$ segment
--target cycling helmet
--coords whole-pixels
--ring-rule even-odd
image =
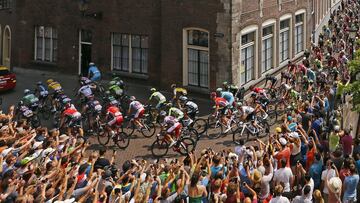
[[[24,91],[24,95],[27,95],[31,93],[32,92],[28,89],[25,89]]]
[[[283,130],[279,127],[275,128],[275,130],[276,133],[281,133],[282,131]]]
[[[223,81],[223,86],[228,86],[228,82],[226,80],[224,83]]]
[[[46,81],[48,85],[49,84],[50,84],[54,82],[54,80],[53,79],[49,79]]]
[[[89,65],[90,66],[94,66],[96,64],[94,62],[90,62]]]
[[[210,93],[211,97],[216,97],[217,96],[216,92],[212,92]]]
[[[242,106],[242,102],[237,102],[237,104],[236,102],[237,106],[241,107]]]
[[[181,102],[185,102],[189,99],[185,96],[180,96],[179,99]]]
[[[116,100],[112,100],[110,103],[110,105],[117,106],[118,105],[118,101]]]
[[[307,81],[310,83],[314,83],[314,81],[312,80]]]
[[[88,79],[83,82],[85,83],[83,84],[88,85],[92,83],[92,81]]]
[[[116,85],[116,81],[113,81],[113,80],[109,82],[110,87],[111,86]]]
[[[131,96],[129,99],[131,100],[129,101],[135,101],[136,99],[136,97],[135,96]]]
[[[292,116],[288,116],[287,119],[288,121],[292,121]]]
[[[43,85],[42,81],[38,81],[37,84],[38,85]]]
[[[338,132],[339,130],[340,132],[340,126],[339,125],[335,125],[334,127],[334,131]]]
[[[218,88],[217,87],[216,92],[222,92],[224,90],[222,88]]]
[[[67,104],[71,102],[71,99],[67,97],[65,97],[62,101],[63,104]]]
[[[156,88],[151,88],[150,91],[152,92],[156,92],[157,91]]]
[[[171,86],[172,90],[174,88],[176,88],[176,84],[172,84]]]
[[[159,115],[162,117],[164,117],[168,114],[164,111],[161,111]]]
[[[173,106],[172,103],[170,103],[166,104],[167,107],[171,108]]]

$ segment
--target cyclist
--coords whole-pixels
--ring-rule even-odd
[[[148,100],[149,102],[153,99],[156,100],[157,103],[155,107],[158,110],[160,110],[161,107],[163,107],[166,101],[166,97],[161,93],[154,88],[150,88],[152,89],[150,90],[152,94],[151,95]]]
[[[247,122],[251,122],[251,123],[254,127],[258,129],[259,127],[256,122],[255,116],[256,112],[256,111],[253,107],[249,106],[245,106],[239,105],[240,107],[239,109],[242,116],[241,115],[241,120],[245,120]]]
[[[81,100],[86,102],[90,100],[88,99],[93,96],[93,93],[92,88],[89,83],[85,83],[78,91],[77,95],[79,95]]]
[[[267,98],[268,98],[266,92],[266,90],[262,88],[251,86],[250,85],[249,90],[250,90],[259,95],[262,95],[266,97]]]
[[[182,96],[180,97],[179,98],[180,102],[182,110],[183,110],[184,114],[184,118],[186,119],[190,118],[191,120],[195,120],[196,117],[199,112],[199,110],[198,106],[195,102],[191,101],[190,102],[186,96]]]
[[[127,112],[133,120],[136,126],[140,128],[140,130],[143,126],[139,120],[141,118],[142,118],[145,111],[145,110],[142,104],[138,101],[136,99],[134,96],[131,96],[130,99],[131,103],[130,101],[128,112]]]
[[[39,99],[41,106],[42,104],[47,97],[49,93],[48,92],[46,87],[45,87],[41,81],[39,81],[39,83],[38,81],[35,89],[34,94],[35,94],[39,93],[38,94]]]
[[[24,92],[24,96],[21,100],[25,106],[26,106],[33,111],[35,111],[39,104],[39,99],[32,93],[31,92],[29,89],[25,89]]]
[[[115,134],[114,130],[113,132],[113,127],[114,125],[119,126],[121,126],[123,122],[123,117],[121,112],[119,108],[118,109],[118,104],[117,100],[114,100],[110,102],[110,106],[107,108],[106,115],[107,124],[106,127],[109,133],[110,131],[111,135],[112,136],[116,135]]]
[[[64,110],[61,116],[60,124],[60,128],[64,127],[66,126],[68,134],[71,135],[70,128],[78,126],[80,126],[80,135],[82,136],[83,134],[81,126],[81,113],[77,111],[77,110],[73,104],[71,104],[71,99],[64,99],[63,103],[65,103]]]
[[[277,81],[277,78],[274,76],[267,74],[266,73],[265,80],[265,85],[264,85],[266,88],[268,81],[270,81],[270,85],[271,84],[269,88],[271,89],[274,88],[275,85]]]
[[[92,81],[99,81],[101,78],[101,73],[97,67],[93,62],[91,62],[89,63],[88,78]]]
[[[218,96],[219,94],[222,98],[226,99],[229,104],[230,107],[234,105],[235,99],[232,93],[228,91],[223,91],[223,89],[221,88],[217,88],[217,91],[216,89]]]
[[[116,81],[113,80],[109,82],[109,86],[108,90],[111,94],[113,96],[118,99],[119,98],[123,95],[124,91],[123,90]]]
[[[100,114],[102,110],[102,107],[99,101],[94,98],[94,96],[90,96],[88,99],[90,100],[84,106],[82,110],[82,114],[83,114],[87,113],[89,118],[88,119],[90,130],[94,129],[93,128],[93,119],[97,117],[96,116]]]
[[[49,91],[52,91],[53,93],[52,107],[53,106],[52,112],[54,112],[56,111],[57,99],[59,102],[58,97],[59,95],[63,94],[63,90],[62,87],[59,82],[55,81],[53,79],[49,79],[46,81],[48,86]]]
[[[117,74],[113,74],[111,82],[112,81],[114,81],[120,88],[124,90],[125,88],[125,83],[122,81],[124,80],[122,80],[117,76],[115,75]]]
[[[177,85],[176,84],[172,84],[171,87],[172,90],[173,88],[173,103],[177,105],[178,106],[180,106],[178,99],[181,96],[186,96],[187,94],[187,90],[181,87],[177,87]]]
[[[177,119],[177,120],[181,122],[184,117],[184,114],[179,108],[175,107],[170,103],[168,103],[167,106],[169,109],[168,115],[171,116],[172,116]]]
[[[215,110],[213,115],[215,116],[218,111],[220,114],[221,123],[226,126],[227,126],[227,130],[226,128],[225,133],[229,131],[231,128],[229,121],[230,120],[226,117],[231,114],[230,113],[229,106],[230,106],[227,100],[221,97],[218,97],[215,91],[210,94],[211,99],[214,101],[215,105]]]
[[[166,127],[166,133],[165,137],[170,140],[170,143],[169,148],[170,148],[176,144],[176,141],[174,140],[178,140],[180,136],[182,127],[181,123],[174,117],[169,115],[167,116],[165,111],[161,111],[160,113],[160,117],[163,118],[163,122],[161,124],[161,130],[164,130]]]

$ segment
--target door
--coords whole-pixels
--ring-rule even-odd
[[[2,64],[10,69],[11,53],[11,32],[9,26],[6,26],[4,30],[3,37],[3,48],[2,46],[3,54],[2,59]]]
[[[92,34],[91,30],[80,30],[79,35],[79,68],[78,73],[84,76],[87,76],[88,68],[92,58],[91,56],[92,52]]]
[[[81,73],[83,76],[87,76],[89,65],[89,64],[91,61],[91,44],[81,44]]]

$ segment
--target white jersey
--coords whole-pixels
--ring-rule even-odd
[[[246,114],[250,114],[254,112],[256,110],[252,107],[248,106],[242,106],[241,109],[242,107],[242,111]]]
[[[92,91],[90,86],[89,85],[85,85],[81,87],[78,92],[83,95],[83,96],[88,97],[92,95]]]

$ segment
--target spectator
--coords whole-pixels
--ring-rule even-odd
[[[356,168],[354,164],[350,164],[350,175],[345,177],[344,184],[344,189],[343,202],[356,202],[357,200],[357,188],[359,181],[359,176],[356,171]]]

